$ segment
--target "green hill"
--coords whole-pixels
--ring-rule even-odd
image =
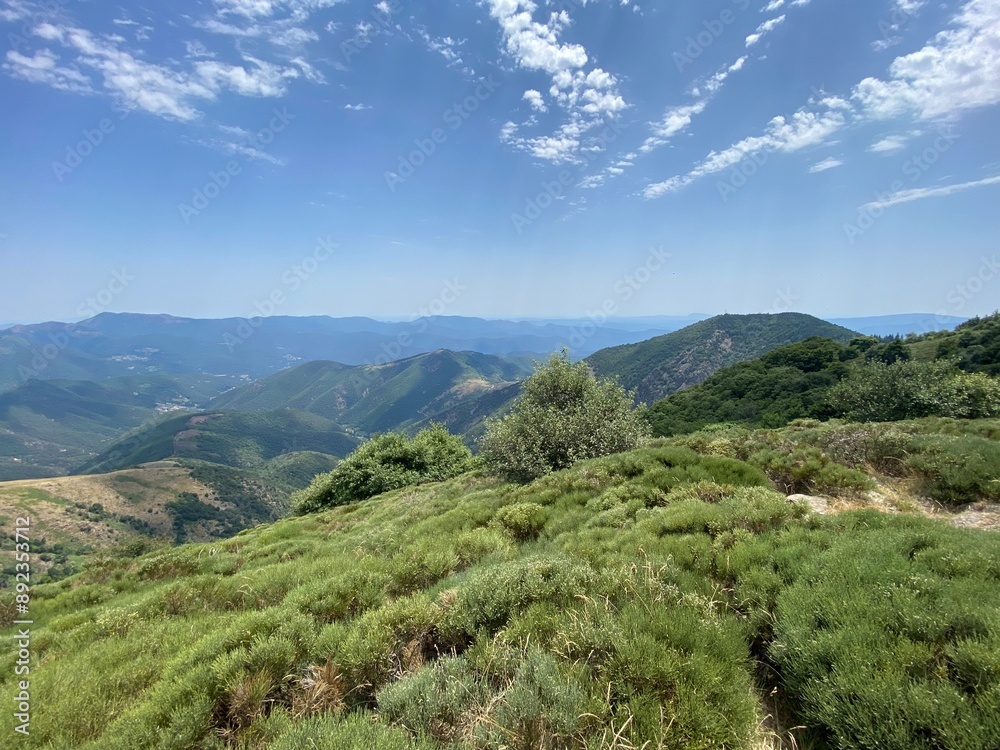
[[[104,557],[73,578],[33,587],[30,597],[30,678],[16,676],[17,649],[6,649],[0,660],[0,695],[16,696],[19,679],[30,679],[30,746],[90,750],[177,748],[289,750],[539,748],[880,748],[960,750],[1000,747],[1000,586],[1000,536],[927,519],[901,503],[894,515],[861,508],[821,516],[771,488],[772,473],[783,471],[767,448],[798,439],[799,431],[701,436],[589,461],[523,486],[507,485],[475,473],[248,530],[230,539],[160,550],[137,557]],[[864,464],[841,433],[813,435],[807,474],[827,488],[841,484],[855,508],[868,503],[853,468]],[[993,439],[935,434],[920,438],[954,445],[953,459],[975,444],[998,460]],[[16,591],[0,591],[0,638],[17,634]],[[10,737],[21,721],[11,709],[0,713],[0,733]],[[837,461],[819,447],[825,435],[834,439]],[[955,423],[951,429],[980,432],[993,426]]]
[[[497,392],[509,393],[507,387],[531,373],[530,366],[524,361],[470,352],[454,352],[441,350],[386,364],[351,367],[332,362],[310,362],[234,390],[213,401],[213,407],[245,411],[259,411],[284,407],[308,411],[367,434],[413,427],[439,418],[470,430],[479,418],[491,412],[492,408],[477,409],[473,404],[483,399],[492,406],[497,404]]]
[[[190,409],[216,395],[224,386],[224,380],[205,376],[130,376],[94,382],[29,380],[12,390],[0,394],[0,480],[62,475],[94,455],[127,431],[172,410]]]
[[[253,414],[235,412],[217,411],[180,415],[140,428],[76,469],[76,473],[100,473],[165,459],[182,459],[197,460],[244,469],[263,470],[271,460],[286,454],[309,452],[340,458],[350,453],[360,441],[329,420],[306,412],[287,409]]]
[[[1000,316],[994,315],[965,322],[954,332],[938,332],[881,342],[871,337],[859,337],[846,346],[830,339],[813,338],[774,350],[759,358],[721,369],[699,384],[673,394],[655,403],[647,414],[656,435],[668,435],[694,431],[710,424],[728,423],[756,427],[778,427],[800,418],[827,419],[837,415],[827,399],[833,386],[863,363],[875,359],[892,359],[894,351],[918,362],[951,359],[965,372],[1000,374]]]
[[[812,337],[824,337],[845,343],[859,334],[808,315],[796,313],[749,315],[723,315],[701,321],[679,331],[635,344],[604,349],[588,357],[587,361],[599,377],[617,377],[628,390],[636,389],[638,402],[651,404],[672,393],[701,382],[723,367],[758,357],[774,349]]]

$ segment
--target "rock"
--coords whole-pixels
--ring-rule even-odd
[[[823,515],[829,513],[829,502],[827,498],[823,497],[800,494],[787,495],[788,502],[806,505],[812,512]]]

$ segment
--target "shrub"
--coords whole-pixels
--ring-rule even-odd
[[[982,374],[962,374],[949,360],[922,362],[899,359],[889,364],[876,359],[863,365],[829,391],[829,400],[835,412],[853,421],[892,421],[931,416],[966,418],[980,418],[1000,416],[1000,381]]]
[[[776,638],[770,649],[789,693],[797,698],[806,722],[822,728],[836,748],[927,750],[935,748],[1000,748],[1000,671],[996,655],[1000,652],[1000,634],[994,620],[1000,601],[995,569],[988,561],[1000,555],[998,540],[984,533],[962,533],[944,526],[911,522],[912,528],[897,524],[840,536],[829,550],[805,565],[797,582],[778,596]]]
[[[516,503],[499,509],[494,517],[494,523],[509,532],[515,541],[523,541],[537,537],[545,523],[547,515],[544,507],[535,503]]]
[[[794,493],[821,493],[858,492],[873,488],[872,480],[865,473],[847,467],[834,461],[820,449],[813,446],[789,446],[784,448],[760,450],[748,458],[750,463],[760,466],[772,481],[787,494]]]
[[[632,396],[616,383],[595,378],[584,361],[574,364],[569,361],[567,350],[554,355],[524,382],[522,391],[511,413],[501,419],[489,421],[480,443],[482,455],[491,472],[509,481],[526,482],[550,472],[568,467],[578,460],[621,452],[635,448],[648,437],[649,426],[633,406]]]
[[[477,462],[459,437],[451,435],[442,425],[435,424],[419,432],[413,439],[397,433],[377,435],[352,453],[331,472],[317,476],[308,487],[294,494],[291,501],[297,512],[303,514],[364,499],[406,486],[452,478],[473,469]]]
[[[976,436],[959,436],[929,435],[915,438],[915,453],[907,458],[907,466],[923,480],[923,489],[934,499],[940,502],[954,505],[986,499],[993,500],[1000,499],[1000,443]]]

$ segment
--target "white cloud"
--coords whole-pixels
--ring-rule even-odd
[[[663,145],[676,135],[689,127],[695,117],[703,113],[712,98],[721,88],[730,75],[741,70],[747,61],[749,56],[742,56],[733,63],[721,69],[701,85],[695,87],[695,94],[699,95],[702,87],[708,93],[694,103],[670,107],[659,122],[651,124],[653,135],[647,138],[640,148],[643,153],[647,153]]]
[[[891,153],[903,149],[910,137],[904,135],[897,135],[888,136],[879,140],[871,145],[867,150],[873,153]]]
[[[358,103],[356,104],[346,104],[344,107],[345,110],[352,111],[364,111],[372,108],[371,107],[362,103]]]
[[[524,92],[522,98],[529,103],[533,110],[541,112],[547,112],[548,109],[540,92],[536,90],[530,89]]]
[[[935,197],[943,197],[979,187],[1000,185],[1000,176],[996,176],[978,180],[934,188],[919,188],[903,190],[878,201],[867,204],[861,209],[885,208],[904,203]]]
[[[754,33],[746,37],[745,44],[748,48],[757,44],[760,39],[779,25],[784,22],[786,16],[782,15],[760,24]]]
[[[550,99],[568,114],[569,119],[552,134],[536,137],[516,137],[510,132],[502,135],[502,140],[539,158],[559,162],[576,160],[581,150],[586,150],[583,138],[588,131],[626,109],[627,105],[618,90],[618,81],[614,76],[600,68],[585,69],[590,60],[583,45],[561,42],[561,34],[572,21],[566,11],[552,12],[544,23],[533,21],[533,14],[539,7],[531,0],[489,0],[490,15],[498,22],[502,31],[506,50],[521,69],[545,73],[552,81],[548,92]],[[534,106],[544,102],[539,91],[537,97],[526,93],[526,99]]]
[[[93,91],[89,78],[74,67],[67,67],[59,65],[57,56],[50,49],[42,49],[30,57],[12,50],[7,52],[6,58],[7,62],[1,67],[11,75],[26,81],[48,85],[55,89],[77,93],[89,93]]]
[[[184,68],[148,62],[123,49],[123,41],[107,37],[99,37],[84,29],[45,23],[36,27],[33,33],[42,39],[61,43],[76,58],[69,64],[59,67],[55,53],[43,49],[30,58],[16,53],[9,53],[4,68],[18,77],[71,91],[88,92],[96,88],[82,71],[88,69],[101,76],[104,91],[120,100],[126,108],[142,110],[158,116],[186,121],[196,119],[200,113],[196,106],[197,101],[213,101],[225,90],[244,96],[275,97],[285,93],[287,79],[299,78],[303,73],[295,67],[283,67],[248,56],[244,57],[245,65],[234,65],[210,59],[197,59]]]
[[[970,0],[953,19],[954,28],[941,32],[921,50],[898,58],[891,64],[888,81],[870,77],[860,82],[853,91],[853,98],[867,115],[875,119],[889,119],[911,113],[924,120],[946,117],[964,110],[1000,103],[1000,0]]]
[[[651,199],[682,189],[702,177],[723,171],[738,164],[750,156],[776,152],[789,153],[821,144],[844,125],[846,116],[841,112],[833,110],[818,114],[810,111],[802,110],[794,114],[790,120],[780,116],[772,119],[763,135],[747,138],[720,152],[712,152],[698,165],[685,175],[679,175],[658,183],[648,185],[643,192],[644,197]]]
[[[842,166],[843,166],[844,162],[837,158],[829,157],[811,166],[809,170],[810,173],[818,173]]]

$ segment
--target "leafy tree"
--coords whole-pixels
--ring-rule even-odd
[[[441,424],[433,424],[411,438],[399,433],[390,433],[377,435],[362,445],[340,463],[333,471],[316,476],[308,487],[294,494],[291,501],[299,515],[367,498],[406,486],[452,478],[473,469],[477,462],[460,438],[450,434]]]
[[[979,418],[1000,416],[1000,382],[981,373],[969,374],[960,372],[951,361],[943,360],[923,362],[900,359],[891,364],[875,359],[863,365],[831,389],[829,400],[835,411],[845,417],[855,421],[892,421],[931,416],[962,418]]]
[[[491,472],[511,481],[526,482],[549,472],[565,468],[580,460],[630,450],[638,446],[648,437],[649,427],[633,404],[633,395],[616,382],[595,377],[585,362],[570,363],[566,349],[536,368],[535,373],[524,382],[522,391],[511,412],[501,419],[489,421],[480,443],[482,455]]]

